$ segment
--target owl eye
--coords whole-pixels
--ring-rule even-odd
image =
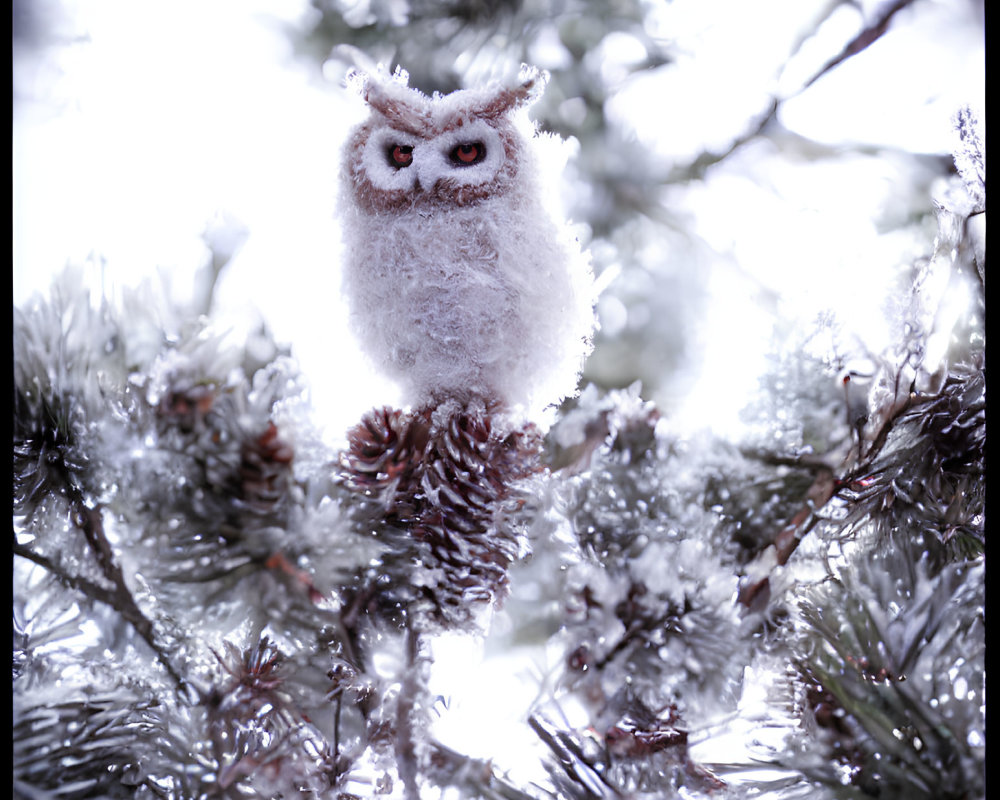
[[[407,167],[412,163],[413,155],[412,156],[413,146],[397,145],[392,146],[389,150],[388,157],[390,165],[397,168],[403,168]]]
[[[462,143],[453,149],[450,156],[453,163],[460,166],[469,166],[480,162],[486,157],[486,151],[484,145],[480,142]]]

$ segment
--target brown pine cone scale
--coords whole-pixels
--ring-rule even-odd
[[[341,456],[342,482],[350,489],[378,502],[379,525],[375,527],[394,552],[384,565],[394,580],[422,587],[421,598],[429,599],[437,620],[455,625],[465,613],[463,604],[498,600],[506,593],[508,569],[520,551],[520,541],[511,517],[521,481],[541,472],[541,436],[534,426],[512,427],[505,418],[476,403],[465,406],[450,403],[432,410],[406,411],[388,408],[372,409],[348,435],[348,449]]]

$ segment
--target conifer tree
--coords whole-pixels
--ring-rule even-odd
[[[230,254],[219,246],[206,267],[207,295],[179,305],[142,285],[115,302],[92,289],[84,267],[60,274],[50,291],[14,308],[13,340],[13,796],[17,798],[487,798],[491,800],[643,800],[655,798],[985,798],[985,267],[985,127],[972,108],[956,112],[953,162],[937,165],[940,189],[922,200],[920,254],[902,266],[888,317],[891,343],[880,351],[817,346],[837,321],[778,320],[771,362],[743,413],[750,436],[679,431],[665,407],[649,398],[648,342],[616,366],[630,333],[600,335],[579,396],[561,406],[550,425],[511,425],[486,404],[449,402],[436,409],[373,407],[334,448],[323,437],[294,351],[265,328],[236,343],[212,319],[210,293]],[[465,82],[454,53],[501,46],[513,59],[547,23],[528,3],[428,4],[352,4],[317,0],[313,26],[299,42],[306,54],[345,42],[372,54],[392,47],[419,85],[444,91]],[[547,778],[522,782],[502,763],[472,756],[437,736],[434,722],[449,710],[430,688],[437,639],[455,633],[481,640],[526,641],[557,656],[522,727]],[[665,176],[642,166],[616,170],[585,155],[608,143],[601,84],[585,92],[582,118],[557,110],[588,68],[587,51],[612,27],[644,38],[647,69],[669,60],[661,41],[642,33],[643,3],[613,3],[602,20],[567,14],[560,20],[572,65],[553,72],[555,100],[541,112],[557,131],[572,116],[593,185],[589,220],[596,265],[621,254],[638,206],[651,216],[663,184],[699,180],[726,156],[707,156]],[[896,3],[866,29],[875,38],[906,3]]]

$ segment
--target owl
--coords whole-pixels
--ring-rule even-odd
[[[552,213],[546,199],[552,188],[549,167],[564,157],[561,139],[539,133],[527,117],[527,108],[543,91],[547,74],[524,66],[516,80],[431,97],[409,86],[403,71],[356,73],[350,77],[366,103],[368,116],[351,131],[344,147],[341,177],[341,224],[344,242],[343,287],[355,333],[371,360],[401,387],[404,401],[415,407],[435,407],[447,400],[481,400],[490,406],[532,413],[557,403],[575,391],[594,330],[593,278],[589,261],[567,224]]]

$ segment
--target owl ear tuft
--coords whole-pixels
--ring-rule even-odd
[[[408,87],[409,74],[399,66],[390,74],[382,64],[374,71],[352,70],[347,77],[348,84],[358,92],[369,107],[386,117],[391,124],[404,130],[419,130],[426,124],[428,116],[425,97],[418,91]]]
[[[522,63],[518,76],[519,85],[514,90],[518,97],[517,104],[522,105],[533,103],[543,94],[550,76],[547,71]]]
[[[380,63],[369,67],[353,67],[347,72],[346,79],[347,85],[355,90],[366,102],[371,103],[373,91],[378,98],[384,96],[385,92],[380,90],[387,87],[389,91],[408,88],[409,73],[400,66],[396,67],[394,72],[390,73],[384,65]]]
[[[355,92],[367,101],[367,97],[368,85],[371,79],[368,72],[359,68],[350,68],[346,74],[345,79],[347,87]]]
[[[502,86],[484,98],[482,103],[475,111],[485,116],[498,116],[512,110],[532,104],[542,95],[549,78],[549,72],[522,63],[516,82],[511,86]]]

